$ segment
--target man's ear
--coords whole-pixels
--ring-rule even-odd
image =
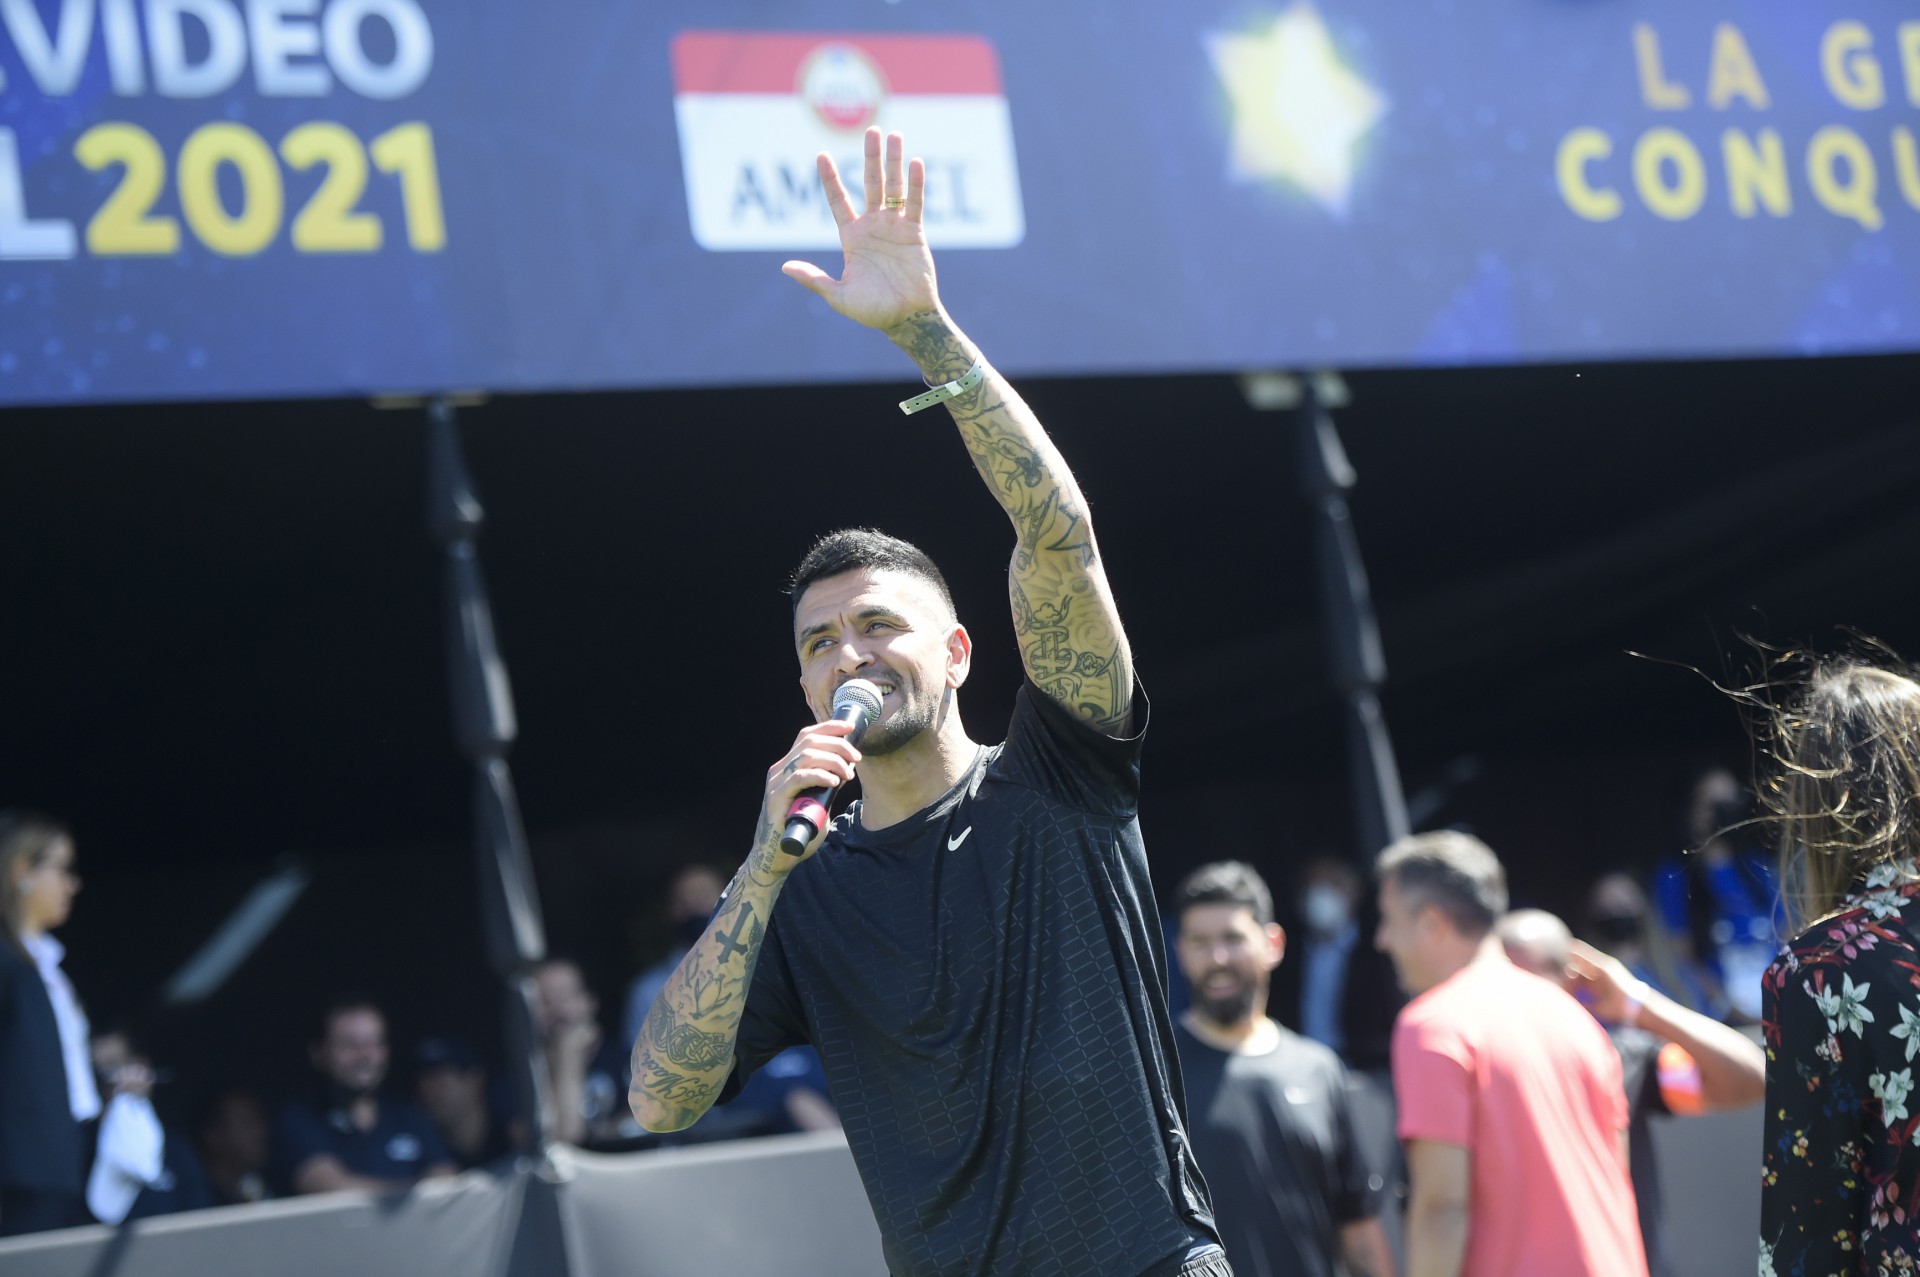
[[[948,656],[946,686],[957,689],[964,683],[970,672],[972,646],[970,636],[963,625],[956,624],[950,632],[947,641]]]
[[[1267,970],[1277,969],[1284,959],[1287,939],[1285,931],[1278,923],[1267,924],[1265,929],[1270,949]]]

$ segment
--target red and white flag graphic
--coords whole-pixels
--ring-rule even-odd
[[[1020,243],[1024,225],[1011,123],[994,47],[982,38],[964,35],[882,35],[686,31],[672,42],[676,112],[694,240],[708,250],[818,249],[838,246],[837,232],[818,184],[813,157],[823,150],[834,156],[856,201],[860,200],[863,132],[870,124],[905,133],[909,152],[927,160],[926,227],[930,243],[941,248],[1001,248]]]

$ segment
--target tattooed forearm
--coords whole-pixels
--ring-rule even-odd
[[[655,1051],[655,1060],[663,1058],[667,1063],[698,1072],[715,1069],[730,1061],[733,1043],[731,1034],[704,1032],[692,1025],[681,1022],[671,1006],[658,1001],[646,1021],[646,1034]]]
[[[633,1049],[630,1103],[642,1124],[655,1131],[682,1130],[700,1117],[718,1096],[732,1067],[735,1042],[755,967],[767,934],[764,923],[783,880],[770,857],[776,854],[756,836],[756,847],[731,884],[724,904],[655,1000]]]
[[[1010,596],[1024,664],[1035,685],[1103,731],[1123,730],[1131,715],[1132,661],[1099,557],[1083,497],[1065,463],[1028,406],[997,373],[991,372],[977,388],[946,402],[979,473],[1006,511],[1017,533],[1010,571]],[[971,366],[978,353],[941,311],[928,311],[910,318],[888,334],[915,360],[930,384],[957,379]]]
[[[925,311],[910,317],[887,335],[912,357],[929,381],[942,382],[956,379],[965,373],[978,354],[965,341],[959,340],[949,321],[939,311]]]
[[[719,928],[715,928],[714,943],[719,946],[721,962],[735,956],[747,956],[756,952],[763,937],[763,930],[754,918],[751,903],[744,903],[736,916],[731,935]],[[749,927],[753,932],[744,942],[742,937],[747,934]]]
[[[711,1102],[712,1096],[709,1087],[703,1081],[681,1073],[674,1072],[662,1066],[649,1063],[646,1067],[648,1089],[662,1100],[679,1103],[699,1103],[703,1109]]]

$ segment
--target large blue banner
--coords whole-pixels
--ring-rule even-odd
[[[1084,373],[1909,350],[1920,348],[1920,22],[1912,3],[1654,0],[976,0],[972,3],[509,0],[0,0],[0,403],[897,379],[903,361],[779,274],[788,256],[839,265],[810,158],[822,148],[852,164],[867,124],[901,129],[929,163],[928,225],[954,313],[1009,372]]]

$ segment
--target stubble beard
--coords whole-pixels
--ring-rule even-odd
[[[933,728],[937,721],[940,702],[922,697],[917,681],[896,673],[895,688],[901,704],[887,721],[874,723],[863,736],[858,747],[864,757],[882,757],[897,751]]]

